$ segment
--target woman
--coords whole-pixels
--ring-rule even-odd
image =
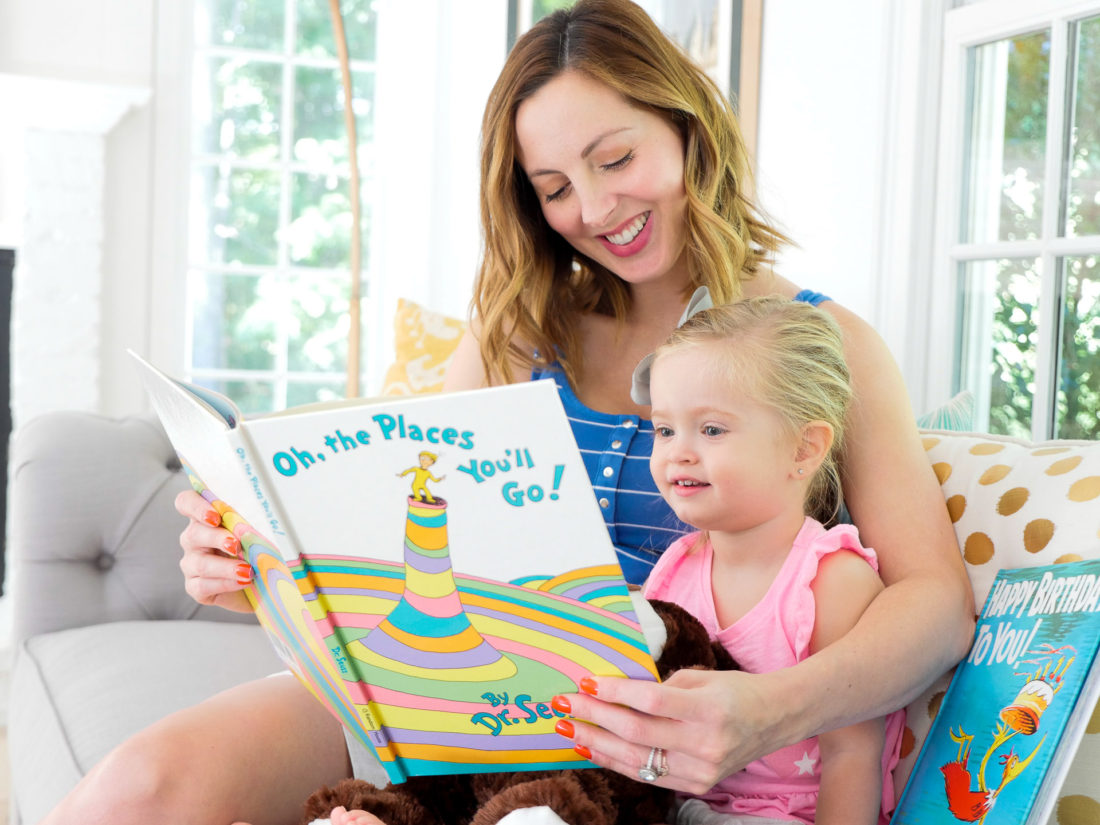
[[[841,326],[855,390],[842,475],[848,509],[866,544],[879,552],[885,589],[849,635],[794,668],[770,674],[694,673],[670,686],[611,679],[587,681],[591,692],[565,697],[573,716],[595,724],[574,726],[576,748],[600,764],[636,777],[655,747],[664,750],[669,772],[658,783],[698,794],[752,760],[778,747],[899,708],[962,656],[971,636],[973,612],[970,590],[938,485],[927,464],[900,374],[880,338],[863,321],[834,302],[802,291],[767,268],[765,259],[784,239],[761,219],[747,198],[748,160],[733,116],[718,89],[665,38],[643,12],[627,0],[586,0],[545,20],[516,45],[490,98],[483,123],[482,196],[485,255],[475,296],[475,327],[460,346],[448,375],[448,390],[543,375],[552,363],[560,364],[564,400],[571,417],[647,416],[630,398],[631,372],[672,331],[693,289],[707,285],[715,302],[776,293],[821,304]],[[651,547],[616,541],[625,570],[638,579]],[[650,530],[668,523],[662,510],[650,509]],[[590,471],[601,464],[588,452]]]
[[[716,304],[764,293],[811,298],[765,266],[784,238],[761,219],[747,198],[748,160],[733,115],[717,88],[629,0],[583,0],[541,22],[516,44],[489,99],[483,124],[481,213],[486,246],[473,304],[473,330],[462,340],[448,374],[447,390],[553,376],[578,427],[578,435],[627,574],[639,582],[672,536],[668,511],[645,502],[658,499],[648,474],[647,409],[631,401],[631,372],[675,327],[695,286],[707,285]],[[697,793],[759,756],[817,733],[898,709],[964,654],[973,614],[970,592],[938,486],[923,454],[900,375],[883,343],[865,323],[830,300],[822,302],[844,331],[855,394],[843,474],[848,507],[867,544],[878,550],[885,588],[849,635],[792,669],[771,674],[697,673],[670,685],[603,679],[586,682],[591,692],[564,697],[575,717],[595,723],[576,726],[575,746],[595,761],[634,777],[660,747],[669,770],[659,783]],[[351,761],[338,723],[288,675],[238,687],[155,724],[110,754],[45,822],[290,823],[312,789],[351,774]],[[185,492],[176,508],[191,520],[181,537],[186,590],[200,603],[247,611],[235,542],[198,495]],[[626,448],[632,454],[609,482],[601,462]]]

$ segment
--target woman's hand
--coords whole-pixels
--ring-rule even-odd
[[[666,764],[668,773],[657,779],[655,784],[699,795],[750,762],[803,737],[801,731],[779,731],[785,720],[768,684],[780,674],[748,674],[737,671],[680,670],[663,683],[608,677],[587,679],[581,684],[589,692],[555,698],[555,708],[583,721],[559,723],[559,732],[568,733],[571,724],[578,752],[602,766],[636,779],[656,746],[664,750],[664,758],[656,760],[655,768]]]
[[[240,541],[221,525],[220,516],[201,495],[193,491],[183,491],[175,498],[175,509],[190,520],[179,538],[183,553],[180,566],[185,578],[185,588],[188,594],[200,604],[215,605],[238,612],[251,612],[252,608],[242,590],[251,582],[251,567],[240,558]]]

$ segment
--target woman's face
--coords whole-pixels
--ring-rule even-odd
[[[685,200],[683,143],[677,131],[655,114],[631,105],[616,91],[582,73],[567,71],[552,79],[521,104],[516,115],[517,157],[538,195],[546,222],[578,251],[596,261],[632,285],[673,278],[678,288],[687,284],[688,274],[685,262]]]

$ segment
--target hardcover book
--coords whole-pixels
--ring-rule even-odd
[[[1100,558],[1040,567],[1000,570],[979,616],[974,643],[967,658],[959,664],[940,706],[891,822],[901,825],[971,822],[1042,824],[1047,821],[1074,754],[1100,696],[1100,663],[1096,660],[1100,638]]]
[[[138,357],[149,397],[195,489],[206,498],[237,537],[254,572],[247,594],[282,659],[320,702],[375,752],[394,783],[411,776],[592,766],[553,730],[560,713],[549,706],[554,694],[575,692],[585,674],[657,678],[606,528],[553,382],[541,381],[466,392],[312,406],[245,420],[230,400],[209,390],[173,379]]]

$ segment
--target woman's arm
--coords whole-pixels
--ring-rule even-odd
[[[833,668],[857,668],[852,676],[873,676],[843,689],[845,696],[817,721],[820,730],[897,709],[915,698],[923,689],[964,655],[973,634],[974,614],[973,596],[941,490],[921,443],[902,377],[881,338],[864,321],[832,301],[822,305],[842,326],[854,393],[842,465],[844,497],[863,544],[877,551],[885,590],[874,600],[851,633],[832,646],[825,663],[831,680],[840,682]]]
[[[492,383],[487,376],[481,356],[478,338],[479,326],[475,320],[470,325],[459,342],[445,375],[443,391],[452,391],[474,389],[488,386]],[[514,360],[512,364],[512,373],[509,377],[509,383],[517,383],[531,379],[531,367]]]
[[[476,332],[469,327],[464,333],[457,346],[444,378],[443,391],[452,391],[474,389],[488,386],[488,381],[480,354]]]
[[[697,793],[758,757],[813,735],[881,715],[905,705],[964,654],[974,628],[972,594],[939,486],[921,445],[901,376],[881,339],[859,318],[830,301],[823,305],[841,324],[856,396],[849,420],[844,466],[845,498],[865,544],[878,551],[884,588],[848,635],[793,668],[766,674],[681,672],[664,685],[605,678],[593,680],[599,699],[583,694],[568,697],[574,715],[599,727],[576,725],[575,743],[592,752],[597,762],[633,777],[653,746],[666,748],[671,773],[660,784]]]

